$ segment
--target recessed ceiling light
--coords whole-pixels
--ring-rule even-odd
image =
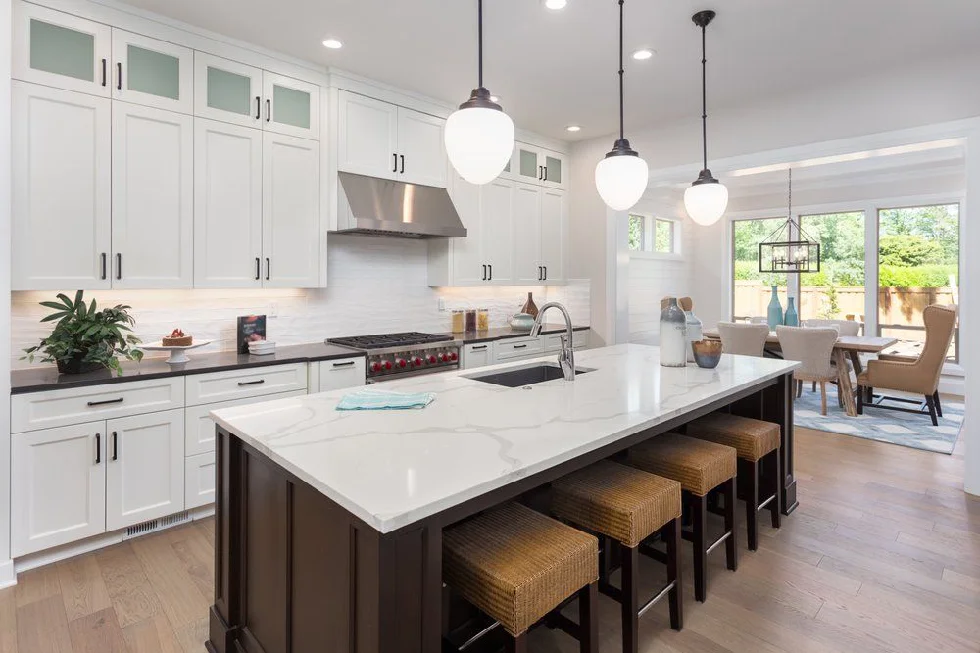
[[[545,7],[551,10],[560,10],[566,7],[567,3],[567,0],[544,0]]]
[[[578,132],[582,129],[579,125],[570,125],[566,127],[566,131],[571,132]]]
[[[647,60],[653,57],[656,51],[649,49],[641,49],[636,51],[632,55],[633,59],[641,61],[643,60]]]
[[[336,39],[325,39],[322,43],[326,48],[333,49],[339,49],[343,47],[343,43]]]

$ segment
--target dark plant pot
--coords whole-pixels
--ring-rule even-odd
[[[57,367],[60,374],[79,374],[93,372],[102,369],[103,365],[93,362],[85,362],[79,358],[74,358],[68,361],[57,360]]]

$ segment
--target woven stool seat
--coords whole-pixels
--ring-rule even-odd
[[[735,477],[737,472],[737,451],[731,447],[674,433],[668,433],[654,437],[630,449],[629,454],[630,465],[650,473],[680,482],[683,489],[697,496],[705,496],[708,492],[722,483]]]
[[[566,599],[598,579],[598,540],[519,504],[510,503],[487,512],[445,531],[443,537],[443,580],[470,603],[501,623],[505,630],[515,636],[522,634]]]
[[[736,449],[738,458],[756,462],[780,446],[781,433],[779,425],[769,422],[723,413],[713,413],[688,424],[687,434],[692,437],[728,446]]]
[[[677,482],[609,461],[602,461],[553,483],[552,509],[559,518],[597,533],[612,537],[628,547],[634,547],[672,520],[681,516],[681,485]]]

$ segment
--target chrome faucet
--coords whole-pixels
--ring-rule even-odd
[[[541,306],[530,333],[530,337],[539,337],[542,323],[546,311],[552,308],[556,308],[560,310],[564,317],[566,325],[566,333],[561,335],[561,342],[562,346],[558,361],[563,373],[564,381],[573,381],[575,377],[575,368],[573,348],[573,334],[571,318],[567,310],[561,303],[551,302]]]

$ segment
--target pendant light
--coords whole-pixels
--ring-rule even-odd
[[[727,207],[729,195],[727,188],[711,175],[707,161],[707,118],[706,85],[706,28],[716,15],[714,11],[709,10],[696,13],[691,19],[702,31],[702,125],[704,165],[697,180],[685,191],[684,202],[689,216],[698,224],[704,226],[712,225],[721,218]]]
[[[498,177],[512,157],[515,142],[513,121],[491,97],[490,93],[483,85],[483,0],[478,0],[478,87],[471,92],[471,96],[449,118],[446,125],[444,139],[448,157],[454,168],[468,183],[479,185],[486,184]]]
[[[619,139],[615,141],[613,148],[596,167],[595,178],[597,189],[604,202],[614,211],[624,211],[632,208],[642,196],[647,187],[649,172],[647,164],[630,145],[629,141],[624,136],[623,35],[623,10],[624,0],[618,0],[619,8],[619,114],[620,124]]]
[[[812,239],[802,228],[801,224],[794,219],[792,199],[792,168],[788,173],[789,182],[788,199],[788,220],[759,245],[759,272],[773,274],[799,274],[820,272],[821,247],[819,242]]]

